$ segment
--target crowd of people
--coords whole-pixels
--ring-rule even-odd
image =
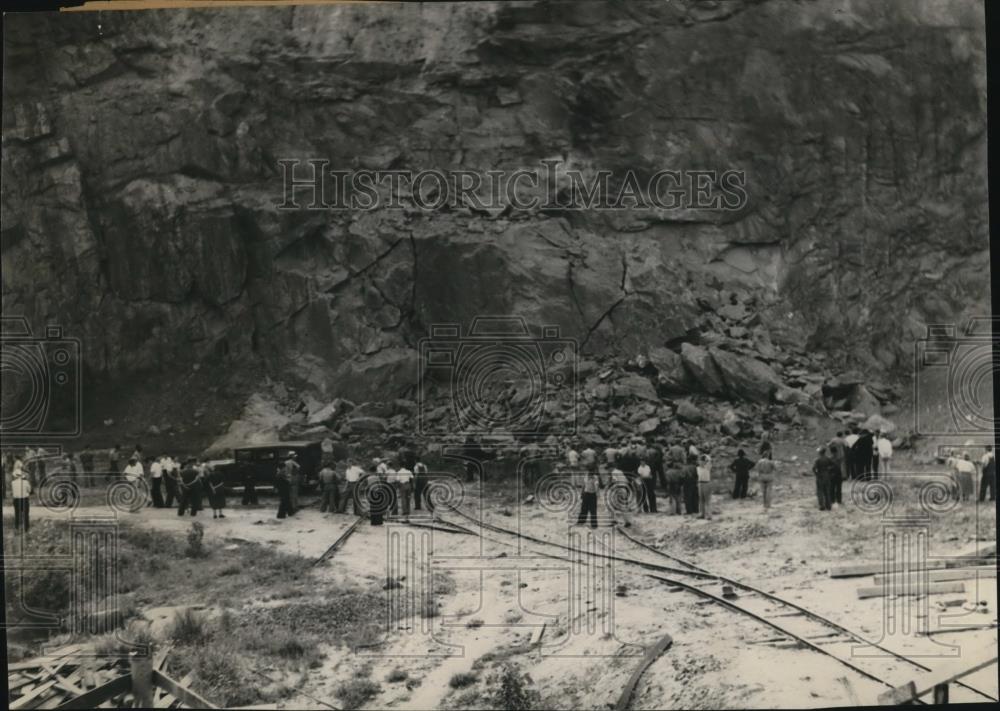
[[[691,440],[672,442],[639,438],[600,449],[567,445],[563,461],[555,463],[555,472],[572,475],[581,500],[577,523],[597,526],[599,491],[610,487],[625,496],[608,497],[610,511],[621,524],[630,525],[629,512],[659,513],[664,498],[666,514],[695,514],[704,519],[712,519],[712,494],[720,476],[714,459]],[[39,448],[3,454],[3,498],[7,497],[8,486],[13,499],[16,530],[29,529],[29,502],[48,478],[57,477],[90,487],[122,479],[135,485],[145,499],[139,506],[176,509],[178,515],[196,516],[207,503],[216,519],[226,518],[226,482],[222,472],[200,457],[146,456],[138,444],[126,458],[119,444],[106,451],[107,469],[95,470],[95,453],[88,445],[75,456],[67,453],[54,456]],[[365,514],[377,526],[390,514],[408,518],[412,511],[431,506],[425,494],[430,481],[430,472],[412,445],[404,445],[395,456],[374,458],[365,467],[357,456],[335,461],[330,453],[324,454],[318,474],[319,512]],[[815,477],[818,508],[827,512],[843,504],[843,483],[848,480],[873,480],[892,472],[893,447],[883,432],[854,427],[841,431],[819,448],[810,472]],[[775,460],[770,438],[763,438],[756,449],[756,460],[741,448],[725,466],[731,479],[731,499],[748,499],[752,479],[764,510],[772,508],[776,475],[789,464]],[[974,498],[978,479],[980,501],[996,499],[996,464],[992,447],[988,446],[976,463],[967,452],[949,452],[946,461],[952,475],[954,497],[962,502]],[[273,483],[277,498],[277,519],[293,516],[302,508],[300,497],[304,475],[297,452],[289,450],[276,462]],[[527,491],[533,491],[545,468],[529,446],[521,450],[520,476]],[[258,506],[257,483],[252,474],[243,477],[242,505]],[[472,478],[475,465],[466,466],[466,480]]]
[[[134,486],[139,500],[136,507],[177,508],[178,515],[197,515],[206,499],[213,512],[213,518],[225,518],[226,497],[222,473],[217,471],[202,458],[194,457],[177,458],[164,454],[155,457],[143,456],[142,446],[137,444],[127,458],[120,444],[103,453],[108,465],[102,471],[94,467],[98,455],[87,445],[78,454],[62,453],[54,455],[42,448],[27,447],[23,452],[7,451],[2,455],[3,481],[3,500],[7,499],[8,483],[15,514],[15,531],[27,531],[30,526],[30,502],[33,497],[37,498],[45,482],[56,480],[73,483],[82,488],[108,485],[116,481],[125,481]]]

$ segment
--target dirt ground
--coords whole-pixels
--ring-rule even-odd
[[[356,648],[332,641],[271,708],[345,708],[353,703],[337,695],[358,679],[373,681],[358,704],[369,709],[496,708],[497,673],[508,663],[528,674],[540,708],[606,708],[613,706],[644,651],[668,633],[674,642],[641,676],[631,708],[780,708],[872,704],[885,687],[817,652],[770,640],[777,634],[763,624],[662,584],[637,567],[588,558],[573,566],[549,556],[558,550],[531,544],[515,547],[509,538],[485,531],[482,538],[414,527],[398,521],[376,528],[363,521],[339,552],[309,569],[301,584],[303,596],[324,596],[348,583],[384,591],[383,630]],[[873,583],[871,577],[830,579],[831,565],[881,560],[886,536],[901,527],[901,515],[926,532],[930,557],[955,556],[977,542],[995,540],[995,508],[968,503],[949,507],[918,521],[920,487],[936,473],[897,457],[892,506],[882,512],[844,486],[844,506],[828,513],[817,510],[813,478],[802,475],[810,449],[791,444],[777,448],[783,466],[771,511],[765,511],[756,496],[737,502],[727,496],[728,476],[717,476],[712,521],[661,513],[631,515],[630,534],[714,572],[754,585],[823,615],[890,648],[916,656],[933,669],[997,650],[997,628],[921,637],[907,630],[885,635],[887,615],[922,623],[920,605],[903,606],[912,599],[857,598],[856,589]],[[221,556],[243,541],[309,559],[318,559],[355,518],[306,508],[293,518],[277,521],[271,508],[244,509],[236,505],[219,521],[200,513],[207,544]],[[595,540],[571,524],[576,512],[549,502],[520,505],[499,486],[467,488],[463,508],[507,529],[518,528],[537,537],[667,564],[604,527]],[[965,592],[927,597],[931,628],[996,623],[996,579],[965,580]],[[149,509],[119,516],[130,524],[184,536],[193,520],[171,511]],[[264,589],[248,590],[246,607],[293,603]],[[941,614],[934,605],[938,600],[987,601],[986,613],[954,607]],[[968,678],[969,683],[997,696],[996,666]],[[174,608],[160,606],[144,611],[162,626]],[[890,682],[903,684],[915,676],[905,667]],[[68,514],[38,510],[36,518],[66,518]],[[426,514],[411,521],[431,523]],[[73,514],[97,513],[97,506]]]

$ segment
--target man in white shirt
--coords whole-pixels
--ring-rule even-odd
[[[891,441],[884,435],[880,433],[877,438],[876,442],[876,446],[878,461],[879,472],[884,475],[888,475],[891,470],[891,460],[893,456],[893,447]]]
[[[657,511],[655,490],[652,469],[645,457],[642,459],[637,471],[642,487],[642,512],[656,513]]]
[[[974,479],[976,472],[975,464],[969,459],[969,455],[966,453],[961,457],[952,457],[948,460],[953,472],[955,476],[957,498],[961,501],[968,501],[974,496]]]
[[[351,501],[352,513],[359,516],[359,508],[356,497],[358,485],[361,479],[364,475],[364,470],[358,466],[355,459],[349,459],[347,469],[345,473],[346,487],[345,494],[341,501],[341,507],[340,514],[346,511],[347,502]]]
[[[152,463],[150,467],[152,505],[156,508],[163,508],[164,503],[162,493],[163,455],[159,455]]]
[[[579,455],[577,451],[571,446],[567,452],[566,457],[567,463],[571,471],[575,470],[578,466],[579,462]]]
[[[986,492],[989,488],[989,501],[994,502],[996,498],[996,463],[992,445],[985,445],[985,452],[980,461],[980,467],[981,475],[979,501],[981,502],[985,501]]]
[[[417,461],[413,469],[413,480],[414,506],[415,510],[421,510],[424,490],[428,482],[428,470],[425,464],[421,461]]]
[[[136,484],[143,478],[144,474],[143,468],[135,456],[129,458],[129,463],[126,467],[123,473],[125,478],[129,483]]]
[[[30,482],[27,479],[22,468],[15,465],[11,487],[13,500],[15,519],[14,523],[15,533],[22,532],[27,533],[29,528],[29,498],[32,490]]]
[[[711,456],[704,454],[700,456],[696,469],[697,469],[699,498],[699,517],[708,520],[712,519],[710,507],[711,507]]]
[[[397,498],[400,502],[402,506],[402,516],[408,518],[410,511],[410,496],[413,477],[413,473],[408,469],[402,467],[396,470],[396,484]]]

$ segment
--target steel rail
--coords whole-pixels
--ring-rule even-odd
[[[586,551],[536,537],[526,533],[513,531],[477,519],[455,507],[448,507],[448,510],[479,526],[495,532],[554,547],[574,553],[597,557],[635,565],[647,569],[728,583],[778,604],[785,606],[827,627],[832,628],[856,641],[880,650],[896,660],[925,671],[932,671],[928,667],[910,658],[877,644],[869,642],[856,633],[808,609],[745,583],[709,572],[685,560],[663,552],[638,540],[626,533],[625,538],[652,552],[687,566],[689,570],[651,563],[623,556]],[[660,577],[686,590],[694,591],[727,607],[758,620],[811,648],[838,661],[861,674],[886,686],[893,687],[891,683],[883,680],[846,660],[824,649],[791,631],[723,598],[690,584]],[[995,697],[977,688],[961,682],[955,682],[967,690],[988,700],[995,701]]]
[[[771,601],[793,609],[806,617],[826,626],[834,629],[851,638],[856,642],[874,648],[924,671],[933,671],[930,667],[877,643],[870,642],[856,632],[807,608],[756,587],[721,575],[716,575],[718,580],[761,596]],[[620,531],[624,537],[643,548],[672,560],[694,566],[682,559],[662,551],[635,538],[626,532]],[[960,681],[954,683],[964,688],[991,701],[997,701],[995,697],[975,687]]]

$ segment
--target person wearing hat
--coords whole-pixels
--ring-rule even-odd
[[[25,474],[21,460],[16,460],[12,474],[12,482],[11,487],[13,500],[15,532],[22,532],[27,533],[29,528],[29,499],[31,492],[31,485]]]
[[[359,515],[358,491],[358,487],[361,480],[365,475],[364,469],[359,465],[356,458],[352,457],[347,460],[348,465],[345,474],[345,489],[343,497],[341,499],[339,513],[345,513],[348,501],[350,501],[353,515]]]
[[[301,483],[301,467],[297,461],[297,453],[290,451],[285,465],[289,486],[289,492],[290,508],[289,515],[294,515],[299,509],[299,491]]]
[[[747,499],[750,470],[754,467],[754,462],[747,458],[743,449],[737,450],[737,457],[730,464],[730,469],[734,474],[735,479],[732,495],[732,499]]]
[[[283,519],[293,514],[291,499],[291,483],[289,479],[289,468],[286,462],[276,467],[275,478],[275,488],[278,495],[279,502],[276,517],[279,519]]]
[[[710,455],[706,454],[701,454],[696,467],[698,487],[698,505],[700,517],[707,520],[712,520],[711,509],[711,469],[712,461]]]

